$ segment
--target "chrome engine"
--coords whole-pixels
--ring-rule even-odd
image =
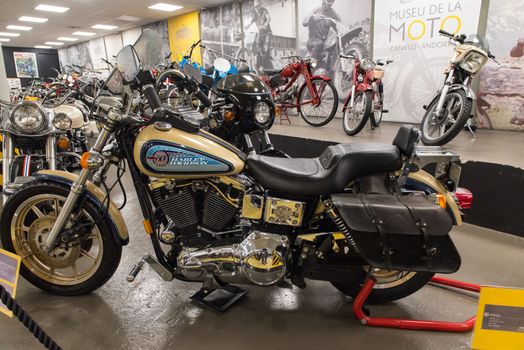
[[[196,281],[203,281],[208,275],[213,275],[228,283],[245,283],[263,286],[269,286],[279,283],[286,275],[286,261],[289,250],[289,242],[286,236],[256,231],[253,231],[239,244],[208,248],[199,250],[185,249],[179,255],[177,259],[179,271],[187,278]]]

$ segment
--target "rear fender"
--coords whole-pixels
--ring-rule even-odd
[[[457,204],[449,191],[434,177],[430,174],[422,170],[420,170],[416,172],[411,172],[408,176],[408,178],[424,185],[428,187],[436,193],[443,195],[446,200],[447,210],[450,214],[452,218],[455,225],[462,225],[462,219],[460,210]]]
[[[127,245],[129,241],[129,237],[127,227],[123,218],[120,212],[114,203],[110,201],[108,212],[109,220],[113,237],[116,243],[122,246]],[[54,182],[62,185],[71,186],[73,182],[77,179],[78,175],[63,171],[53,170],[42,170],[32,176],[40,179],[44,179],[50,182]],[[89,180],[86,185],[86,194],[88,198],[95,206],[100,207],[102,204],[106,195],[102,190],[91,182]]]

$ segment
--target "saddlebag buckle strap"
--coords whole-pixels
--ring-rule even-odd
[[[403,200],[401,196],[396,195],[397,199],[407,208],[415,223],[419,229],[424,240],[424,246],[423,246],[426,251],[426,256],[427,264],[428,268],[432,268],[432,257],[436,255],[438,251],[436,247],[432,246],[431,242],[431,238],[427,230],[427,225],[420,217],[414,208],[408,204]]]
[[[364,194],[359,194],[360,201],[361,201],[368,215],[371,219],[371,221],[375,226],[379,234],[381,247],[382,247],[382,254],[386,263],[386,265],[390,270],[392,267],[391,260],[391,256],[395,253],[389,246],[387,234],[383,231],[383,221],[379,218],[371,204],[367,201]]]

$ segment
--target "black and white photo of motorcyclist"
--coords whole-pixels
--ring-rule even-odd
[[[250,48],[249,54],[253,56],[252,68],[257,71],[261,71],[264,69],[273,69],[270,54],[270,39],[272,34],[271,25],[271,17],[267,8],[263,6],[261,0],[253,0],[253,12],[247,23],[244,24],[244,28],[248,31],[254,32],[253,44]]]
[[[340,58],[340,54],[354,54],[360,59],[369,57],[369,35],[371,24],[370,18],[371,10],[371,1],[367,0],[346,1],[342,0],[301,0],[298,9],[298,54],[303,57],[310,57],[317,61],[315,73],[327,75],[332,78],[339,94],[346,94],[348,86],[347,82],[351,67],[343,67]]]

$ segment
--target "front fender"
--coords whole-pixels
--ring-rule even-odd
[[[462,219],[460,209],[448,190],[434,177],[430,174],[422,170],[417,171],[409,173],[408,178],[415,181],[425,185],[431,188],[435,193],[442,194],[446,200],[447,206],[455,224],[460,226],[462,223]]]
[[[363,83],[359,83],[356,87],[356,91],[365,91],[372,90],[372,85],[370,84]]]
[[[473,100],[475,100],[477,99],[475,94],[471,87],[461,84],[452,84],[449,89],[449,91],[463,90],[465,93],[467,98],[469,98]]]
[[[107,215],[109,215],[109,222],[111,223],[113,236],[117,244],[123,245],[127,245],[129,241],[129,237],[127,227],[123,218],[120,212],[114,203],[110,201]],[[64,185],[69,186],[77,179],[78,175],[63,171],[55,170],[43,170],[34,174],[33,177],[44,179],[47,181],[54,182]],[[89,180],[86,185],[86,194],[89,200],[99,207],[103,205],[102,204],[106,195],[102,190],[91,182]]]
[[[323,75],[312,75],[311,79],[321,79],[325,81],[330,81],[331,79],[330,77]]]

